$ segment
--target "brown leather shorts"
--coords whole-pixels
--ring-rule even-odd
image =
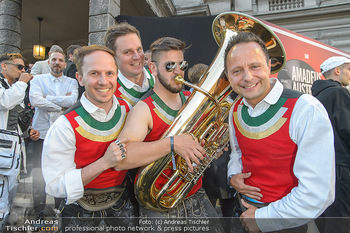
[[[107,188],[105,189],[86,189],[85,188],[83,197],[77,201],[78,204],[85,209],[91,211],[97,211],[107,209],[111,207],[121,198],[123,194],[126,190],[125,186],[120,186]]]

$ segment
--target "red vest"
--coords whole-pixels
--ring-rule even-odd
[[[280,199],[289,193],[292,189],[298,185],[298,181],[293,172],[294,163],[297,150],[297,145],[291,139],[289,133],[290,118],[296,102],[298,98],[287,98],[282,96],[278,102],[270,107],[266,112],[261,115],[256,117],[252,117],[248,115],[247,107],[243,105],[242,100],[237,101],[233,110],[233,121],[238,143],[242,153],[242,159],[243,173],[252,172],[252,176],[245,180],[245,184],[260,188],[263,197],[260,201],[266,203],[273,202]]]
[[[71,111],[65,115],[72,126],[76,139],[76,147],[75,158],[76,168],[79,169],[84,167],[94,162],[103,156],[110,144],[115,141],[121,130],[124,124],[126,116],[126,111],[125,106],[118,106],[112,119],[107,122],[100,122],[91,117],[91,116],[82,106],[79,102],[74,110]],[[100,189],[112,187],[120,185],[123,183],[127,170],[117,171],[111,168],[106,170],[85,186],[84,188],[89,188]]]
[[[156,94],[152,89],[147,95],[147,96],[143,101],[149,106],[152,116],[153,123],[153,127],[150,133],[146,137],[144,141],[152,141],[159,140],[163,134],[169,127],[178,113],[178,111],[173,110],[168,107],[164,103]],[[165,169],[161,175],[158,178],[155,183],[156,188],[160,189],[169,179],[165,176],[171,176],[175,171],[171,169]],[[202,186],[202,178],[200,178],[195,186],[190,191],[187,196],[188,197],[196,193]],[[187,91],[183,91],[185,92],[180,93],[183,103],[184,103],[186,99],[192,92]],[[170,166],[172,167],[172,162],[170,162]]]
[[[154,81],[155,83],[154,77],[151,73],[150,70],[146,69],[151,78],[149,80],[148,78],[149,85],[149,89],[143,92],[136,91],[135,89],[131,88],[130,89],[125,86],[118,77],[117,88],[115,94],[116,97],[122,99],[123,103],[125,102],[128,103],[130,109],[131,108],[136,105],[136,104],[139,100],[145,94],[151,89],[154,87]]]

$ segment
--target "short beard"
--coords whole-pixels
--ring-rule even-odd
[[[183,85],[183,83],[180,88],[173,87],[168,83],[166,82],[165,78],[163,78],[162,74],[161,76],[158,70],[158,79],[161,84],[170,92],[173,93],[178,93],[182,91]]]
[[[63,73],[63,69],[59,69],[56,71],[52,68],[50,66],[50,69],[53,73],[58,75]]]

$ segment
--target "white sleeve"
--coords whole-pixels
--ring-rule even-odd
[[[334,140],[332,127],[326,111],[320,102],[315,98],[310,95],[304,94],[298,100],[292,113],[289,132],[292,140],[297,144],[298,148],[294,164],[293,171],[298,180],[298,186],[292,189],[291,192],[281,199],[272,203],[266,207],[261,208],[256,210],[255,215],[258,225],[261,231],[265,232],[300,226],[305,224],[312,219],[316,218],[334,201],[335,189],[335,165]]]
[[[76,142],[75,135],[70,123],[65,116],[60,116],[50,128],[45,138],[43,147],[42,158],[42,170],[46,186],[46,192],[55,197],[67,198],[67,204],[70,204],[82,198],[84,192],[84,188],[81,175],[81,169],[76,169],[76,165],[74,161],[76,148]]]
[[[67,93],[72,93],[68,96],[57,96],[47,95],[46,98],[49,101],[61,107],[66,108],[67,108],[71,106],[77,101],[78,95],[78,84],[76,80],[72,79],[73,80],[69,80],[69,87]]]
[[[9,89],[6,89],[0,85],[0,110],[9,110],[14,108],[14,107],[22,102],[25,96],[25,93],[27,86],[26,82],[18,81],[12,85]]]
[[[232,116],[233,110],[233,106],[230,110],[229,117],[229,128],[230,142],[231,150],[230,159],[228,163],[228,168],[227,177],[230,177],[231,175],[235,175],[242,172],[242,162],[241,157],[242,153],[239,147],[237,139],[235,136],[235,130],[233,124],[233,114]]]
[[[42,69],[43,62],[47,61],[46,62],[48,61],[46,60],[44,61],[39,61],[35,62],[32,68],[31,69],[31,73],[32,75],[36,75],[43,74]]]
[[[34,77],[30,84],[29,96],[30,102],[33,107],[37,107],[49,112],[57,112],[61,111],[61,107],[51,102],[44,97],[42,90],[40,86],[40,78],[44,78],[41,76],[38,76]]]
[[[42,73],[41,71],[41,67],[39,62],[35,62],[31,69],[31,74],[34,75],[38,75]]]

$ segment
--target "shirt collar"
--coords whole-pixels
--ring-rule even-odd
[[[6,79],[2,73],[0,73],[0,77],[3,81],[4,80],[5,83],[10,87],[10,86],[7,79]]]
[[[84,92],[81,97],[80,101],[85,110],[90,114],[92,114],[98,111],[104,111],[104,110],[98,107],[89,101],[86,97]],[[114,94],[113,97],[113,102],[111,110],[116,110],[119,104],[119,103]],[[111,112],[110,110],[109,112]]]
[[[53,76],[50,72],[49,75],[49,79],[50,77],[51,81],[55,82],[53,81],[60,81],[61,82],[63,78],[63,75],[59,76],[61,77],[57,77]]]
[[[138,86],[138,85],[128,79],[122,74],[120,70],[118,72],[118,79],[120,79],[123,84],[124,84],[126,88],[130,89],[134,87],[134,86]],[[148,81],[151,77],[149,73],[147,72],[146,68],[143,68],[143,73],[145,78],[146,77],[143,81],[142,87],[143,85],[144,87],[146,80]]]
[[[264,101],[271,105],[276,104],[280,97],[283,91],[283,87],[282,83],[275,78],[270,78],[270,83],[272,87],[271,91],[268,94],[264,99]]]
[[[270,91],[264,99],[257,104],[258,105],[263,102],[268,104],[271,105],[276,104],[279,99],[283,91],[283,86],[281,82],[278,79],[274,78],[270,78],[269,80],[272,87]],[[243,101],[245,105],[250,106],[244,98]]]

